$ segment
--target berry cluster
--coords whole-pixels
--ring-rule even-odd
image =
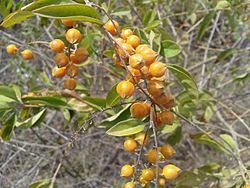
[[[166,79],[165,74],[167,68],[164,63],[157,61],[159,55],[155,51],[146,44],[141,44],[141,39],[136,35],[135,35],[131,29],[123,29],[120,34],[119,29],[119,23],[114,20],[109,20],[104,26],[104,28],[113,42],[115,48],[115,52],[113,55],[113,60],[115,61],[116,65],[126,70],[126,79],[118,83],[116,87],[116,91],[120,97],[125,99],[134,95],[137,88],[139,92],[141,92],[146,96],[147,100],[133,102],[130,108],[131,117],[141,119],[150,116],[153,122],[152,126],[156,127],[162,125],[173,124],[174,119],[174,115],[171,111],[175,104],[175,97],[166,91],[165,84]],[[166,180],[174,180],[180,172],[179,168],[172,164],[168,164],[163,167],[163,169],[158,168],[158,173],[155,167],[156,163],[171,159],[175,152],[171,145],[168,144],[161,147],[150,149],[147,154],[147,163],[144,164],[140,172],[140,176],[136,177],[138,163],[133,166],[128,164],[124,165],[121,169],[121,176],[128,178],[133,177],[132,181],[126,183],[125,188],[135,188],[136,184],[134,180],[137,179],[137,182],[142,186],[144,186],[151,182],[158,181],[158,185],[163,186],[166,184]],[[124,142],[124,150],[128,152],[141,152],[144,146],[146,146],[149,141],[149,136],[145,133],[142,132],[127,139]],[[116,35],[119,33],[120,37],[115,38],[111,35]],[[138,150],[138,145],[142,147]]]
[[[69,28],[66,33],[65,37],[68,43],[68,44],[67,48],[62,40],[58,39],[54,39],[54,40],[50,42],[50,47],[52,51],[56,53],[55,58],[54,56],[54,61],[56,65],[52,70],[52,76],[58,78],[62,78],[66,75],[70,76],[66,79],[64,81],[64,87],[65,89],[74,90],[76,87],[77,83],[75,79],[74,78],[78,75],[79,71],[79,69],[76,65],[87,60],[88,58],[88,52],[86,48],[80,47],[78,49],[78,45],[82,38],[82,35],[80,31],[74,28],[75,22],[71,20],[62,20],[62,22],[65,26]]]
[[[21,54],[22,58],[25,60],[29,60],[33,59],[33,52],[31,50],[27,49],[26,49],[22,51]],[[18,52],[18,48],[15,46],[17,45],[11,44],[7,46],[6,49],[7,53],[11,55],[16,55]]]

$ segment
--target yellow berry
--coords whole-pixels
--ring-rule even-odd
[[[129,138],[130,139],[126,139],[124,142],[124,150],[130,152],[136,151],[135,150],[137,147],[137,142],[133,139]]]
[[[153,180],[154,176],[154,174],[152,170],[153,169],[148,168],[147,169],[143,169],[142,172],[141,176],[147,181],[149,181]]]
[[[22,51],[21,54],[23,58],[23,59],[28,60],[34,59],[33,58],[33,52],[32,51],[27,49],[27,50]]]
[[[161,154],[165,157],[164,158],[168,160],[172,158],[175,153],[175,151],[171,145],[168,144],[160,148],[160,150]]]
[[[180,169],[174,165],[170,164],[166,165],[165,165],[163,169],[163,175],[164,175],[166,179],[173,180],[175,180],[178,176],[181,170],[182,169]]]
[[[121,176],[124,177],[131,177],[132,176],[134,172],[134,168],[130,165],[127,164],[125,165],[121,168]]]
[[[120,81],[116,87],[116,90],[119,95],[123,98],[129,97],[133,95],[134,93],[135,88],[133,83],[132,83],[128,81],[121,81],[121,83]]]
[[[11,55],[12,55],[16,54],[18,50],[16,46],[17,45],[11,44],[7,46],[6,49],[7,53]]]
[[[134,182],[127,182],[124,187],[125,188],[136,188],[136,186]]]

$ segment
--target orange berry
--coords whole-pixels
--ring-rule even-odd
[[[50,42],[50,47],[53,52],[59,53],[64,51],[65,45],[63,41],[59,39],[54,39],[54,40]]]
[[[73,77],[77,76],[79,72],[79,68],[74,65],[70,64],[72,65],[67,65],[66,68],[66,74],[71,77]]]
[[[73,44],[74,43],[79,43],[81,39],[82,36],[81,35],[80,31],[76,29],[72,28],[73,29],[69,29],[66,33],[66,39],[69,43]]]
[[[140,175],[138,181],[141,185],[141,186],[145,187],[144,186],[149,183],[147,180],[146,181],[142,175]]]
[[[144,78],[146,79],[150,79],[152,77],[150,73],[149,72],[149,67],[148,66],[144,66],[140,69],[142,73]]]
[[[77,84],[75,79],[71,78],[67,78],[64,82],[64,87],[65,89],[74,90],[75,89]]]
[[[141,146],[143,143],[143,141],[145,146],[149,141],[149,137],[143,132],[136,134],[135,139]]]
[[[130,165],[126,164],[128,165],[124,165],[121,169],[121,176],[126,177],[131,177],[132,176],[134,172],[134,168]]]
[[[140,43],[140,38],[139,37],[135,35],[132,35],[128,37],[126,43],[130,44],[133,48],[136,48]]]
[[[134,50],[132,46],[131,45],[126,43],[122,43],[118,48],[117,51],[122,58],[124,58],[128,57],[128,56],[133,54]]]
[[[150,74],[154,77],[160,77],[164,76],[166,69],[166,65],[160,62],[156,62],[152,63],[149,67],[149,70]]]
[[[141,78],[141,74],[140,71],[129,66],[127,66],[128,69],[130,73],[129,72],[126,78],[126,80],[131,82],[132,83],[137,83],[139,82]]]
[[[156,162],[156,149],[152,149],[148,151],[147,156],[148,162],[155,164]],[[159,151],[160,149],[159,147],[158,150],[158,161],[162,160],[162,156]]]
[[[59,66],[62,67],[60,66],[65,66],[69,63],[69,59],[67,55],[63,53],[58,53],[54,58],[55,63]]]
[[[157,55],[157,53],[151,49],[150,48],[146,48],[139,53],[140,54],[141,54],[145,63],[146,66],[148,66],[154,62],[155,62]]]
[[[146,49],[150,48],[149,47],[149,45],[145,44],[140,44],[142,45],[138,45],[136,48],[135,53],[138,54],[139,54]]]
[[[135,183],[133,182],[127,182],[124,187],[125,188],[136,188]]]
[[[122,61],[118,58],[116,54],[114,53],[112,57],[115,62],[115,65],[118,67],[122,67],[123,65]]]
[[[70,56],[70,61],[75,64],[79,64],[80,63],[76,58],[75,54],[73,53],[71,53]]]
[[[110,20],[106,22],[103,27],[104,27],[106,31],[107,31],[113,35],[116,35],[117,33],[117,29],[119,29],[119,23],[114,20],[110,21],[112,20]]]
[[[121,33],[121,37],[125,40],[130,36],[133,35],[133,31],[130,29],[123,29]]]
[[[23,59],[25,60],[29,60],[33,59],[33,52],[32,51],[27,49],[27,50],[22,51],[21,54]]]
[[[144,62],[142,56],[139,54],[133,54],[135,55],[131,55],[129,58],[129,64],[132,68],[136,69],[140,69],[144,66]]]
[[[7,46],[6,49],[7,53],[11,55],[12,55],[16,54],[18,50],[16,46],[17,45],[11,44]]]
[[[150,80],[147,85],[147,87],[148,93],[154,97],[157,97],[163,94],[164,92],[164,83],[160,81]]]
[[[132,116],[132,117],[137,118],[143,118],[149,115],[150,107],[144,103],[140,102],[135,102],[137,103],[133,103],[130,108],[130,112]]]
[[[182,169],[180,169],[174,165],[170,164],[166,165],[165,165],[163,169],[163,175],[164,175],[166,179],[173,180],[175,180],[178,176],[181,170]]]
[[[154,174],[152,170],[153,169],[148,168],[147,169],[143,169],[142,172],[141,177],[142,175],[143,179],[147,180],[145,181],[149,181],[153,180],[154,176]]]
[[[78,62],[83,62],[87,60],[88,58],[88,54],[89,56],[88,50],[86,48],[80,47],[82,48],[78,48],[75,52],[75,57]]]
[[[66,67],[60,67],[60,68],[57,66],[55,66],[52,70],[52,76],[57,78],[61,78],[65,76],[66,71]]]
[[[66,19],[62,19],[61,21],[65,26],[69,27],[73,27],[75,25],[75,21],[73,20]]]
[[[122,81],[116,86],[116,90],[119,95],[123,98],[129,97],[133,95],[134,93],[135,87],[134,89],[134,84],[128,81]]]
[[[244,188],[250,188],[250,184],[247,184],[242,187]]]
[[[160,112],[158,115],[158,118],[159,122],[157,123],[162,124],[173,124],[174,118],[174,114],[172,112],[168,111],[162,111],[164,112]]]
[[[124,142],[124,150],[130,152],[136,151],[135,150],[137,147],[137,142],[133,139],[129,138],[130,139],[126,139]]]
[[[175,151],[171,145],[168,144],[160,148],[160,150],[161,154],[165,157],[164,158],[168,160],[172,158],[175,153]]]
[[[161,175],[163,171],[162,168],[158,168],[158,175]],[[154,177],[156,177],[157,168],[153,168],[155,169],[152,169],[154,174]]]
[[[156,103],[166,108],[166,109],[170,109],[175,106],[175,97],[173,95],[164,93],[159,96],[155,97],[153,97],[153,98]]]
[[[125,40],[119,37],[114,40],[120,45],[126,42]]]
[[[166,180],[163,178],[159,178],[158,183],[160,186],[165,186],[166,184]]]

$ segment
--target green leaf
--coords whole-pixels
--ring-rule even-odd
[[[106,132],[108,135],[115,136],[127,136],[135,134],[140,132],[144,129],[145,125],[145,123],[139,120],[133,119],[128,119],[130,120],[125,120],[118,123],[111,128]]]
[[[44,70],[43,72],[40,73],[42,74],[40,74],[42,82],[47,86],[52,87],[50,86],[54,86],[53,85],[48,77],[45,72]]]
[[[112,106],[118,104],[118,102],[119,102],[121,98],[116,91],[116,87],[117,85],[116,83],[108,93],[106,98],[106,102],[108,106]]]
[[[230,135],[226,134],[220,134],[220,137],[225,141],[227,148],[228,146],[232,149],[235,149],[236,148],[236,144],[234,140]]]
[[[168,58],[176,56],[181,52],[181,49],[178,44],[173,41],[169,40],[165,40],[161,42],[161,50],[160,54],[163,56]]]
[[[12,86],[12,87],[15,93],[17,99],[21,104],[22,102],[22,98],[21,100],[22,95],[19,87],[15,85]]]
[[[17,122],[15,126],[17,127],[26,128],[32,127],[37,125],[41,123],[45,117],[46,115],[46,111],[45,109],[41,111],[35,115],[22,122]]]
[[[35,96],[29,97],[29,96],[27,97],[23,97],[22,100],[27,103],[38,104],[36,103],[41,104],[57,108],[64,107],[64,108],[68,107],[67,103],[66,102],[65,98],[64,98],[60,96]]]
[[[184,83],[183,85],[185,88],[185,85],[186,87],[185,82],[187,84],[188,82],[188,85],[194,89],[197,89],[197,87],[196,83],[192,77],[186,70],[179,66],[174,64],[167,64],[167,66],[168,70],[172,72],[177,79],[182,83]]]
[[[0,107],[1,109],[1,105],[4,103],[8,103],[16,101],[15,100],[11,98],[7,97],[3,95],[0,95]]]
[[[33,15],[34,17],[34,14],[28,11],[17,11],[13,13],[12,13],[5,17],[3,21],[0,26],[4,27],[5,28],[9,27],[13,25],[21,22],[27,19],[32,17]]]
[[[179,143],[182,137],[182,129],[179,125],[175,130],[174,133],[167,138],[167,143],[172,144],[170,145],[174,145],[178,143]]]
[[[202,21],[198,32],[197,39],[198,41],[201,40],[201,39],[205,33],[205,32],[207,28],[211,22],[215,14],[216,13],[212,12],[210,13],[204,17],[203,21]]]
[[[8,14],[9,14],[13,4],[12,0],[2,0],[0,4],[0,14],[4,17]]]
[[[163,125],[159,127],[162,134],[167,134],[172,133],[178,128],[178,124],[174,122],[174,124],[172,125]]]
[[[34,10],[33,13],[40,16],[45,17],[57,19],[64,19],[81,20],[83,21],[95,23],[100,25],[102,24],[96,11],[94,8],[86,5],[74,3],[72,4],[67,4],[53,5],[47,6]]]
[[[218,2],[215,8],[217,10],[221,10],[228,9],[226,10],[231,9],[231,5],[230,2],[229,2],[225,0],[222,0]]]
[[[84,97],[83,99],[85,103],[94,108],[98,110],[101,110],[106,107],[106,100],[102,98],[92,97]]]
[[[6,122],[4,122],[2,129],[2,133],[1,135],[3,140],[8,141],[6,140],[10,140],[11,135],[13,131],[14,126],[16,121],[16,114],[14,113],[12,113],[9,118],[8,118]]]
[[[16,93],[15,92],[12,88],[8,86],[2,86],[4,85],[0,86],[0,95],[1,95],[11,98],[15,100],[18,99],[16,97]]]
[[[238,51],[234,48],[230,48],[228,49],[227,49],[220,53],[217,58],[217,61],[222,61],[226,58],[229,57],[237,52]]]
[[[70,122],[72,118],[70,111],[68,109],[64,109],[63,111],[64,121],[64,127],[68,126],[68,125]]]
[[[68,101],[68,107],[69,105],[71,109],[78,112],[88,112],[93,108],[89,107],[91,106],[78,100],[74,98],[73,98],[69,100]]]
[[[43,180],[39,180],[30,184],[28,188],[49,188],[51,183],[51,180],[49,179],[41,179]]]
[[[63,3],[71,3],[74,1],[68,0],[40,0],[33,2],[21,8],[21,10],[26,11],[31,11],[45,6],[58,4]]]

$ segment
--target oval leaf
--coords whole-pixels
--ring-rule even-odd
[[[102,24],[96,11],[94,8],[86,5],[74,3],[72,4],[67,4],[53,5],[47,6],[34,10],[33,13],[40,16],[45,17],[59,19],[65,19],[80,20],[88,22],[96,23],[101,25]]]
[[[118,104],[118,102],[119,102],[121,98],[116,91],[116,88],[117,84],[115,84],[112,88],[107,95],[106,100],[106,102],[108,106],[112,106]]]
[[[181,50],[178,44],[177,45],[174,41],[168,40],[164,40],[163,42],[162,40],[161,47],[161,55],[168,58],[176,56],[181,52]]]
[[[140,132],[144,129],[145,125],[145,123],[139,120],[134,119],[130,119],[128,120],[122,121],[118,123],[111,128],[106,132],[108,135],[115,136],[127,136],[135,134]]]

